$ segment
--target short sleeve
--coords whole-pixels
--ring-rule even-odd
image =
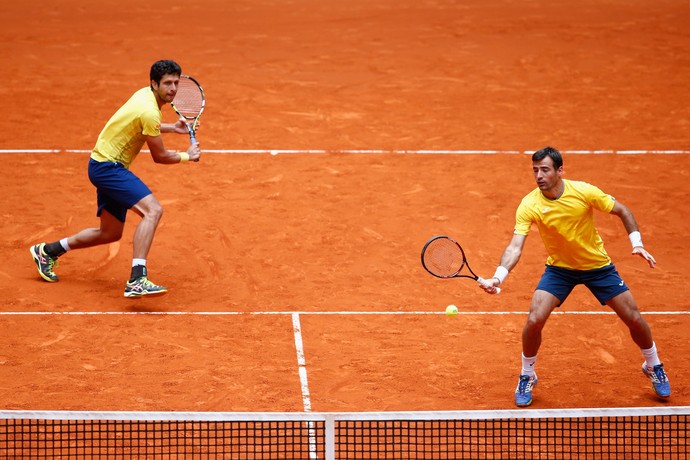
[[[531,228],[532,222],[528,208],[524,199],[517,209],[515,217],[516,221],[514,229],[514,234],[518,234],[520,235],[527,236]]]
[[[613,208],[615,204],[615,199],[614,197],[603,192],[602,190],[595,186],[587,183],[586,194],[588,200],[594,208],[606,213],[609,213]]]
[[[160,111],[148,110],[150,111],[143,112],[140,118],[142,125],[142,134],[148,136],[156,137],[160,135],[161,116]]]

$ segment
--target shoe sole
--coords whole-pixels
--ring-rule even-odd
[[[132,299],[136,299],[144,297],[152,297],[161,296],[167,293],[169,291],[165,290],[167,291],[150,292],[152,293],[147,292],[145,293],[126,293],[125,292],[124,297]]]
[[[29,250],[36,265],[37,266],[37,270],[42,279],[43,279],[48,282],[56,282],[59,280],[57,279],[53,279],[44,274],[40,269],[40,256],[36,254],[34,250],[35,246],[32,246]]]

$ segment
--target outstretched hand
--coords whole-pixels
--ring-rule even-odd
[[[647,251],[643,247],[639,246],[633,248],[632,253],[634,255],[636,254],[640,256],[646,260],[651,268],[654,268],[656,261],[654,257]]]

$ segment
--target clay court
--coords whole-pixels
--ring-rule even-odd
[[[469,280],[438,280],[423,272],[419,257],[422,246],[434,234],[450,234],[462,242],[474,271],[489,278],[510,238],[518,202],[534,185],[528,153],[549,144],[565,152],[566,177],[594,183],[633,209],[647,246],[659,263],[653,270],[630,252],[630,244],[617,217],[596,215],[606,247],[649,321],[674,390],[668,403],[658,402],[640,371],[641,356],[622,323],[581,287],[548,322],[539,356],[535,408],[623,407],[690,404],[690,357],[687,261],[690,207],[690,7],[686,1],[470,1],[256,0],[153,3],[120,0],[5,2],[0,7],[3,116],[0,160],[2,197],[0,289],[0,408],[8,410],[247,411],[419,411],[514,408],[513,395],[520,364],[520,332],[546,256],[536,229],[530,235],[524,255],[499,296],[488,296]],[[66,254],[59,263],[59,284],[40,281],[28,251],[30,245],[63,237],[97,224],[94,191],[86,175],[87,156],[106,120],[136,90],[147,85],[150,63],[161,58],[175,59],[205,86],[207,106],[198,135],[204,154],[199,164],[159,166],[143,151],[132,168],[151,188],[166,210],[148,260],[151,279],[171,289],[164,297],[131,301],[122,296],[130,265],[132,237],[138,217],[130,213],[121,243]],[[168,149],[186,149],[186,136],[165,135]],[[442,314],[450,302],[461,310],[455,318]],[[303,343],[304,363],[298,361],[297,331]],[[308,395],[299,371],[302,366],[308,376]],[[173,122],[175,113],[166,106],[163,117]]]

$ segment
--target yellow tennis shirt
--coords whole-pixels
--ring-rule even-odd
[[[146,142],[144,136],[159,136],[162,114],[157,104],[155,96],[149,86],[134,93],[130,99],[111,117],[101,132],[90,157],[99,162],[118,162],[128,168]]]
[[[615,198],[602,192],[599,188],[585,182],[564,180],[564,192],[558,199],[552,200],[544,196],[538,187],[524,197],[516,212],[515,234],[527,236],[532,224],[536,224],[548,254],[547,265],[579,270],[591,270],[609,265],[612,261],[606,252],[601,238],[595,226],[594,217],[594,208],[609,214],[615,203]]]

